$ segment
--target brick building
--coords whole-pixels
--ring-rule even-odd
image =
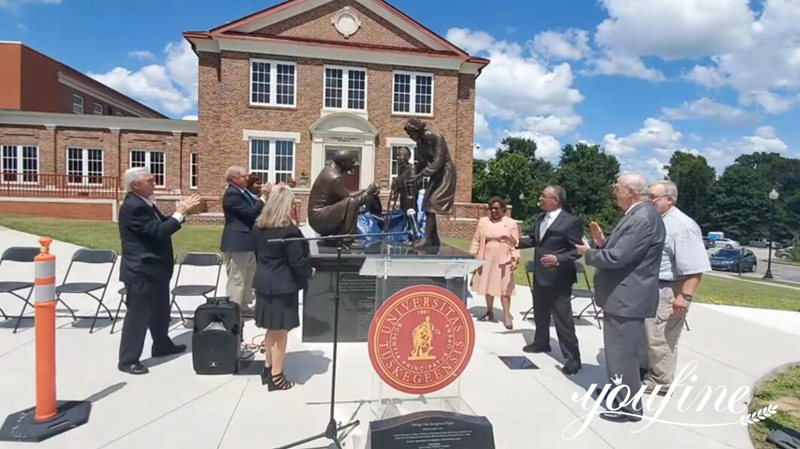
[[[116,91],[68,66],[18,42],[0,42],[0,109],[7,110],[134,117],[167,118],[162,114]]]
[[[223,191],[222,167],[242,165],[272,182],[293,178],[298,184],[296,190],[303,200],[329,156],[342,147],[357,153],[360,164],[347,183],[351,189],[363,189],[374,181],[386,192],[393,172],[392,155],[397,146],[415,146],[402,129],[409,117],[418,117],[445,137],[458,171],[457,203],[471,201],[475,79],[489,61],[466,53],[382,0],[291,0],[207,31],[183,33],[199,57],[199,112],[198,153],[200,161],[199,191],[206,196]]]

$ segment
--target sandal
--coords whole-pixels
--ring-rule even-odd
[[[281,390],[286,390],[291,389],[294,385],[294,383],[287,380],[283,373],[275,375],[273,373],[268,384],[268,391]]]
[[[271,372],[271,367],[264,365],[260,374],[260,377],[262,386],[269,383]]]
[[[506,329],[511,330],[513,329],[513,323],[512,325],[513,318],[508,318],[504,323]]]
[[[483,321],[481,322],[489,321],[493,322],[494,320],[494,318],[493,313],[489,312],[486,312],[484,315],[479,318],[478,317],[478,321]]]

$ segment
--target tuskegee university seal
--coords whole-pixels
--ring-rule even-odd
[[[369,331],[368,342],[370,360],[377,373],[385,383],[397,390],[411,394],[428,394],[444,388],[458,378],[467,366],[473,352],[475,340],[474,326],[465,304],[451,291],[437,286],[419,285],[406,288],[392,295],[376,312]]]

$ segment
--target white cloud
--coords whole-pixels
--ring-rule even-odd
[[[561,144],[556,138],[552,136],[531,131],[509,131],[505,130],[505,135],[509,137],[519,137],[534,140],[537,145],[536,155],[541,158],[549,160],[553,160],[559,157],[561,153]]]
[[[18,11],[23,5],[30,4],[58,5],[63,1],[59,0],[0,0],[0,9],[5,9]]]
[[[751,44],[753,13],[749,8],[747,0],[600,0],[610,17],[598,25],[595,40],[599,46],[623,55],[638,56],[657,56],[670,60],[716,54],[741,48]]]
[[[582,118],[574,113],[570,115],[557,115],[537,116],[527,117],[517,122],[517,127],[537,133],[559,136],[569,133],[575,130],[578,126],[582,124]]]
[[[728,105],[717,102],[707,97],[704,97],[692,102],[684,102],[679,108],[663,108],[662,111],[665,117],[670,120],[711,120],[730,125],[736,125],[740,124],[751,123],[757,120],[755,116],[741,109]]]
[[[587,61],[590,68],[586,73],[590,75],[619,75],[642,79],[655,82],[664,81],[666,78],[662,72],[652,68],[646,67],[644,63],[640,58],[607,51],[602,57]]]
[[[684,74],[683,78],[709,88],[715,88],[724,86],[727,82],[725,76],[719,72],[719,70],[715,67],[695,65],[688,73]]]
[[[475,137],[491,137],[491,132],[488,121],[484,115],[476,111],[474,115],[474,131]]]
[[[524,48],[516,43],[498,40],[485,32],[454,28],[446,33],[449,40],[473,54],[485,53],[492,61],[477,80],[476,116],[476,132],[483,132],[481,118],[487,119],[492,118],[508,121],[514,131],[505,131],[509,135],[524,135],[533,138],[539,145],[542,157],[560,153],[560,145],[554,136],[572,132],[583,120],[574,111],[575,105],[583,101],[583,95],[573,87],[574,77],[571,66],[566,62],[551,67],[531,53],[531,47]]]
[[[608,153],[617,156],[635,153],[640,150],[650,149],[663,152],[672,151],[681,147],[682,134],[674,129],[672,125],[666,121],[654,118],[649,118],[644,121],[644,127],[633,133],[628,136],[620,137],[612,133],[606,135],[603,140],[603,145]]]
[[[796,103],[796,99],[791,97],[784,96],[763,90],[755,90],[741,95],[740,100],[742,103],[747,105],[755,103],[762,107],[765,112],[771,114],[778,114],[786,112],[792,108]]]
[[[718,172],[722,172],[726,166],[732,164],[737,157],[744,154],[750,154],[760,152],[787,154],[789,147],[777,134],[775,128],[768,126],[761,126],[754,131],[753,135],[744,136],[733,141],[723,140],[715,142],[701,152],[708,159],[709,163],[716,168]]]
[[[576,29],[572,28],[563,33],[552,31],[547,31],[537,34],[534,38],[532,44],[535,51],[545,57],[563,60],[579,60],[588,57],[591,52],[589,45],[589,35],[586,30]]]
[[[88,73],[89,76],[125,94],[135,98],[152,107],[163,110],[169,114],[176,115],[183,114],[197,106],[197,59],[186,41],[182,41],[178,43],[169,43],[165,48],[165,64],[150,64],[136,71],[121,67],[116,67],[105,73]]]
[[[186,115],[181,118],[181,120],[185,120],[196,121],[198,120],[198,116],[193,114],[189,114],[191,115]]]
[[[142,60],[146,60],[148,61],[155,60],[155,55],[149,51],[145,50],[135,50],[137,51],[132,51],[128,53],[128,56],[131,57]]]
[[[484,160],[488,160],[494,157],[496,153],[497,149],[496,147],[483,147],[478,144],[473,147],[473,158],[478,159]]]

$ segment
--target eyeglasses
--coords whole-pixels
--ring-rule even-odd
[[[662,198],[667,198],[670,196],[668,195],[648,195],[649,200],[652,202],[654,202]]]

